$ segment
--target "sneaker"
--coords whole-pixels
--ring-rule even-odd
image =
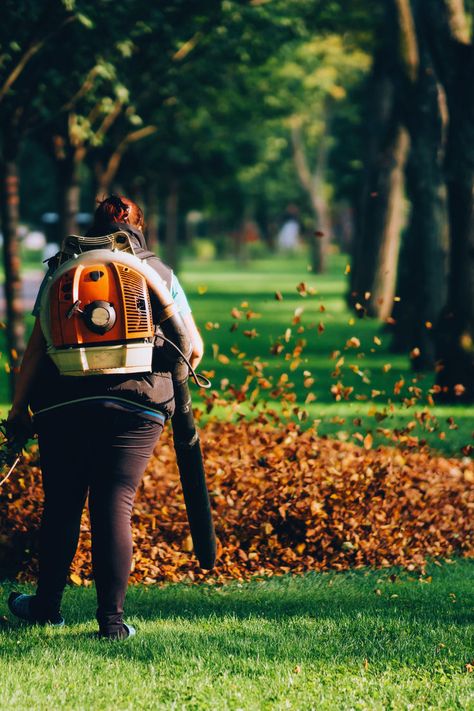
[[[32,595],[23,594],[16,592],[12,592],[8,599],[8,606],[11,613],[20,619],[27,622],[35,624],[45,624],[57,627],[62,627],[65,625],[65,621],[60,613],[47,618],[39,617],[33,608],[32,603],[36,596]]]
[[[97,636],[101,639],[113,640],[117,640],[121,641],[136,636],[136,630],[133,626],[123,623],[122,629],[119,630],[119,631],[108,634],[99,632]]]

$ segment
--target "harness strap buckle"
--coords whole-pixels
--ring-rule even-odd
[[[159,324],[160,324],[167,320],[176,314],[176,307],[174,302],[165,306],[164,306],[159,316]]]

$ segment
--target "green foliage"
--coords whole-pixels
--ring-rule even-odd
[[[234,242],[246,220],[256,220],[267,245],[274,239],[287,204],[297,205],[306,238],[312,236],[316,216],[318,230],[328,234],[340,200],[349,206],[344,215],[359,216],[363,161],[367,159],[360,126],[367,123],[369,101],[363,86],[374,55],[388,38],[386,3],[377,3],[370,11],[362,0],[343,2],[286,1],[198,0],[190,5],[179,0],[151,3],[141,0],[112,7],[109,0],[52,0],[48,4],[7,1],[0,36],[0,149],[5,157],[21,157],[21,171],[27,185],[21,196],[29,196],[44,165],[49,173],[59,166],[58,176],[44,180],[44,194],[23,207],[24,218],[36,220],[41,211],[64,208],[66,189],[80,184],[88,211],[93,207],[94,195],[113,190],[126,192],[143,203],[154,217],[161,216],[162,233],[168,195],[177,195],[179,216],[169,222],[183,224],[188,211],[201,210],[214,232],[224,235],[219,244]],[[298,167],[298,145],[304,165]],[[265,251],[261,244],[249,251]],[[47,163],[45,151],[54,162]]]
[[[199,238],[194,240],[191,246],[190,251],[190,256],[192,260],[196,259],[199,261],[209,262],[215,259],[217,250],[215,244],[212,240],[204,238]]]
[[[275,53],[262,70],[261,85],[267,112],[263,115],[264,121],[256,135],[260,148],[257,161],[240,173],[241,179],[250,193],[266,195],[275,212],[276,200],[280,200],[280,211],[287,202],[293,201],[305,205],[309,196],[303,196],[302,189],[297,183],[297,172],[293,161],[292,130],[298,130],[301,135],[302,146],[310,173],[317,170],[317,164],[327,162],[323,156],[330,152],[337,142],[346,142],[346,134],[340,135],[334,127],[340,126],[343,121],[357,124],[360,119],[358,106],[347,100],[349,96],[353,99],[353,88],[362,81],[370,65],[370,56],[354,44],[353,38],[332,34],[307,36],[285,44],[279,52]],[[344,179],[344,173],[353,172],[348,158],[341,169],[332,171],[333,186],[323,186],[329,197],[333,192],[342,193],[338,186]]]
[[[325,96],[334,97],[342,108],[344,96],[367,57],[358,47],[366,41],[372,23],[362,20],[359,2],[318,7],[307,0],[245,3],[237,0],[195,2],[191,13],[185,4],[172,0],[156,5],[141,1],[111,9],[106,0],[94,3],[87,0],[65,3],[54,1],[47,14],[35,3],[6,4],[13,21],[21,11],[23,22],[18,24],[17,35],[5,36],[0,64],[5,78],[19,60],[33,33],[41,44],[20,73],[5,98],[4,136],[17,130],[19,141],[26,132],[32,132],[58,161],[87,159],[92,175],[107,174],[111,156],[119,150],[122,168],[115,181],[132,193],[152,180],[163,200],[171,180],[178,179],[182,211],[204,209],[232,226],[238,225],[244,213],[255,213],[263,223],[276,219],[290,200],[305,206],[308,201],[295,178],[286,120],[297,115],[308,133],[310,152],[326,124],[320,110]],[[134,142],[137,127],[155,127],[154,137]],[[13,118],[28,105],[28,112],[17,126]]]

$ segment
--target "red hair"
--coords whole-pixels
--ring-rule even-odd
[[[141,230],[144,228],[144,216],[140,207],[134,202],[122,195],[110,195],[99,203],[94,215],[94,227],[99,228],[112,222],[125,223],[135,227]]]

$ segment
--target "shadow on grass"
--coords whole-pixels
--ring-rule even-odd
[[[411,663],[429,669],[434,665],[457,665],[469,661],[471,632],[469,626],[474,623],[472,584],[474,561],[459,561],[456,565],[433,570],[431,575],[422,579],[392,570],[330,574],[313,574],[222,586],[176,584],[159,587],[130,587],[127,601],[128,619],[138,627],[138,638],[122,644],[113,644],[94,638],[95,590],[71,588],[65,595],[64,613],[70,626],[62,630],[34,628],[15,623],[3,629],[0,657],[8,655],[18,658],[34,654],[35,647],[43,646],[107,657],[119,657],[144,664],[171,655],[183,657],[235,659],[238,664],[253,658],[260,661],[318,660],[345,665],[371,659],[377,664],[401,665]]]
[[[145,620],[179,618],[190,620],[230,616],[241,619],[260,617],[272,620],[296,617],[325,618],[368,613],[389,619],[404,614],[420,621],[439,621],[440,617],[448,623],[463,624],[474,622],[474,559],[465,558],[443,567],[431,565],[424,576],[416,572],[411,573],[399,568],[367,569],[339,572],[320,572],[259,578],[243,582],[230,581],[225,583],[173,583],[153,585],[129,585],[126,604],[130,613]],[[69,622],[78,623],[95,616],[95,587],[82,588],[68,585],[63,602]],[[0,587],[1,595],[5,604],[10,591],[26,587],[6,580]]]
[[[474,622],[474,609],[466,604],[454,604],[452,595],[445,589],[446,583],[422,583],[417,577],[397,576],[398,571],[386,571],[310,574],[303,576],[287,576],[270,580],[240,584],[231,583],[222,587],[181,585],[158,588],[132,587],[129,592],[128,605],[133,614],[145,620],[180,618],[191,620],[231,617],[239,619],[262,618],[273,621],[295,618],[305,618],[319,620],[335,620],[342,617],[353,618],[358,615],[371,615],[384,620],[399,619],[401,615],[414,621],[463,625]],[[456,582],[451,578],[451,587],[459,588],[459,583],[467,589],[468,579]],[[467,563],[466,574],[470,573],[471,581],[474,573],[474,564]],[[395,582],[391,582],[390,575],[395,575]]]

